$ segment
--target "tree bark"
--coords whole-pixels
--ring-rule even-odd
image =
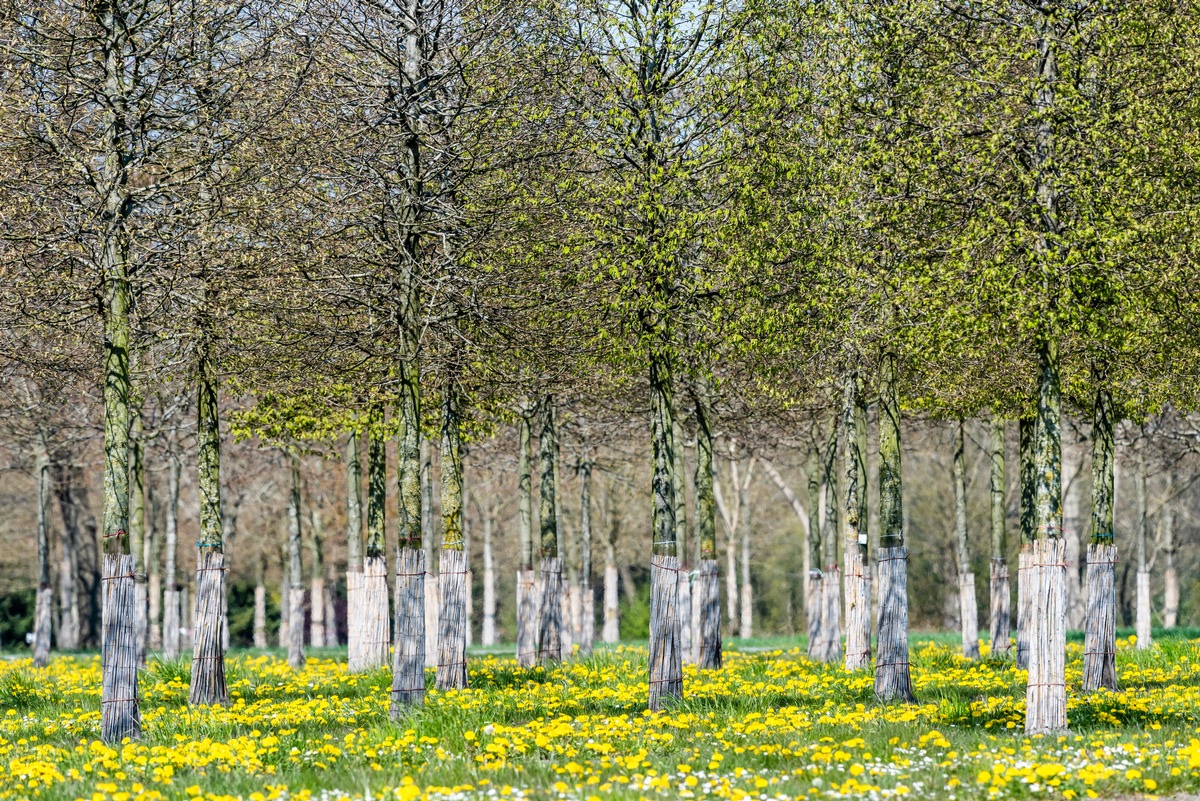
[[[44,445],[39,442],[35,467],[37,478],[37,541],[36,545],[38,581],[35,603],[33,658],[35,667],[45,667],[49,662],[52,632],[51,622],[53,598],[51,578],[50,540],[48,526],[48,511],[50,484],[50,471],[49,458]]]
[[[690,567],[691,559],[688,548],[686,513],[686,468],[684,455],[683,436],[677,420],[673,420],[673,440],[675,444],[673,463],[673,482],[675,509],[675,519],[677,550],[681,569],[677,575],[680,628],[680,642],[684,661],[693,664],[696,660],[693,644],[692,619],[692,600]]]
[[[754,466],[754,459],[747,462],[746,475],[737,486],[739,517],[738,522],[741,544],[741,563],[739,637],[744,640],[753,637],[753,590],[751,580],[750,557],[751,534],[749,488]]]
[[[396,570],[393,680],[391,698],[391,717],[396,720],[402,716],[406,707],[423,704],[425,688],[424,676],[426,636],[425,627],[425,566],[422,539],[423,497],[421,475],[420,424],[420,400],[414,336],[412,335],[412,361],[401,363],[401,401],[399,407],[402,427],[399,448],[399,498],[400,520],[399,545]]]
[[[1066,568],[1067,625],[1069,629],[1078,630],[1085,627],[1085,608],[1080,571],[1081,559],[1081,539],[1084,535],[1085,525],[1082,494],[1083,490],[1083,462],[1080,443],[1069,438],[1063,444],[1063,537],[1065,541]]]
[[[714,487],[713,440],[707,403],[703,394],[699,393],[694,398],[697,429],[697,456],[694,481],[695,524],[700,556],[697,591],[694,601],[699,607],[699,649],[697,663],[700,669],[719,669],[722,664],[722,649],[719,565],[717,552]],[[614,565],[613,590],[615,596],[615,569]],[[607,576],[606,572],[606,598],[607,594]]]
[[[539,439],[539,510],[541,565],[539,610],[538,617],[537,660],[539,664],[552,665],[562,661],[562,608],[563,602],[562,561],[559,555],[559,539],[556,496],[557,484],[557,458],[558,452],[553,399],[548,396],[544,399],[542,426]]]
[[[197,431],[198,453],[198,483],[200,503],[200,532],[196,586],[195,627],[189,703],[193,705],[227,704],[228,700],[224,663],[225,599],[225,563],[220,475],[220,442],[217,379],[208,342],[203,342],[198,365],[198,422]]]
[[[1118,553],[1114,541],[1113,517],[1115,478],[1115,419],[1111,394],[1103,388],[1096,392],[1093,411],[1091,536],[1088,551],[1084,663],[1082,688],[1086,693],[1104,687],[1113,691],[1118,689],[1115,661],[1116,610],[1115,565]]]
[[[880,604],[878,648],[875,670],[875,694],[884,702],[899,701],[909,703],[915,701],[909,668],[908,631],[907,559],[903,527],[902,459],[899,398],[896,383],[894,356],[885,353],[880,366],[879,440],[880,544],[879,557]]]
[[[846,633],[845,668],[852,671],[870,667],[871,652],[870,587],[868,568],[868,542],[869,536],[865,506],[866,482],[865,412],[861,404],[857,374],[849,373],[845,380],[843,420],[846,435],[845,470],[846,480],[844,497],[846,521],[845,560],[845,588]]]
[[[285,650],[289,647],[290,639],[290,623],[291,607],[290,594],[291,580],[289,574],[289,562],[286,543],[279,549],[280,565],[280,622],[278,632],[278,647]]]
[[[264,556],[260,554],[256,575],[256,582],[254,598],[253,637],[253,647],[257,649],[264,649],[268,647],[266,628],[266,588],[264,583],[266,566]]]
[[[329,563],[324,588],[324,617],[325,627],[324,640],[326,648],[336,648],[341,645],[340,641],[336,608],[336,576],[333,565]]]
[[[483,617],[481,631],[481,645],[487,647],[495,645],[497,640],[496,619],[497,603],[493,543],[494,516],[491,507],[484,513],[482,553],[483,563]]]
[[[426,579],[424,584],[425,596],[424,606],[425,614],[425,668],[436,668],[439,651],[439,623],[438,618],[440,609],[437,556],[438,550],[434,535],[433,512],[433,485],[432,450],[428,442],[422,438],[421,447],[422,541],[425,558]]]
[[[134,582],[136,562],[130,552],[129,523],[130,338],[132,297],[129,278],[129,233],[126,226],[133,209],[128,186],[130,160],[123,116],[129,93],[126,63],[130,47],[130,31],[124,8],[116,2],[95,8],[94,18],[102,44],[105,101],[102,127],[106,131],[101,148],[100,186],[104,205],[99,225],[104,300],[103,369],[104,444],[103,499],[103,594],[101,738],[107,744],[140,737],[141,726],[138,702],[136,624]]]
[[[1002,419],[993,416],[990,426],[990,509],[991,547],[990,576],[990,632],[991,654],[992,658],[1006,658],[1010,649],[1010,590],[1008,566],[1006,559],[1007,548],[1005,496],[1005,425]]]
[[[461,416],[457,386],[452,383],[447,389],[443,406],[441,452],[441,501],[443,548],[439,574],[439,647],[436,681],[437,689],[463,689],[468,687],[466,617],[467,594],[466,585],[468,570],[463,529],[463,474],[461,452]]]
[[[966,479],[964,421],[960,418],[957,422],[953,467],[955,494],[955,515],[961,636],[963,655],[970,659],[978,659],[980,655],[978,637],[977,603],[973,573],[970,560],[966,508]]]
[[[159,505],[153,482],[146,487],[150,511],[146,519],[145,559],[148,573],[148,621],[147,650],[152,651],[161,651],[163,644],[162,605],[161,542],[157,527]]]
[[[55,491],[63,524],[60,560],[60,588],[62,623],[60,627],[60,648],[67,650],[98,646],[97,619],[101,610],[99,598],[100,585],[96,543],[98,534],[96,521],[91,511],[82,467],[73,461],[54,458],[51,465]]]
[[[179,657],[181,646],[181,607],[177,571],[178,539],[178,516],[180,477],[182,468],[176,449],[178,443],[173,443],[168,455],[168,476],[165,543],[165,566],[164,577],[165,583],[163,629],[163,655],[166,660],[173,661]]]
[[[387,474],[386,443],[380,431],[386,419],[382,405],[374,405],[368,415],[367,516],[366,540],[364,546],[364,564],[360,579],[359,599],[357,604],[360,614],[350,627],[357,630],[358,648],[357,658],[350,666],[351,671],[358,672],[387,667],[391,642],[390,633],[386,552],[386,514]]]
[[[820,594],[822,613],[820,618],[821,628],[817,638],[816,660],[830,664],[842,660],[841,634],[841,577],[838,562],[839,516],[838,481],[837,477],[839,428],[839,414],[831,415],[823,460],[825,520],[822,529],[822,560],[824,565],[820,585]]]
[[[531,451],[531,411],[523,406],[518,417],[519,452],[518,457],[519,512],[518,531],[518,565],[516,611],[516,645],[518,666],[529,669],[536,663],[538,622],[537,618],[539,601],[533,564]]]
[[[1029,734],[1060,730],[1066,728],[1065,655],[1066,610],[1065,581],[1065,544],[1062,537],[1061,430],[1061,404],[1057,342],[1043,341],[1039,348],[1039,395],[1035,445],[1035,538],[1030,565],[1031,590],[1029,672],[1027,691],[1026,730]]]
[[[592,463],[585,457],[580,466],[580,547],[581,555],[580,578],[580,607],[581,625],[579,635],[580,656],[585,657],[592,656],[595,624],[593,605],[594,592],[592,585],[592,526],[590,500]]]
[[[1027,668],[1029,655],[1030,619],[1032,601],[1026,576],[1029,570],[1030,554],[1035,535],[1035,498],[1036,482],[1034,453],[1036,418],[1024,418],[1019,421],[1021,547],[1018,556],[1017,645],[1016,662],[1017,668]]]
[[[1141,650],[1148,649],[1152,645],[1150,575],[1147,553],[1147,498],[1146,494],[1147,474],[1147,463],[1144,444],[1139,448],[1135,488],[1136,520],[1135,524],[1137,565],[1135,630],[1137,639],[1137,648]]]
[[[352,430],[348,433],[345,454],[347,473],[347,642],[348,669],[352,672],[357,672],[363,668],[362,648],[364,611],[362,609],[363,557],[362,467],[358,432]]]
[[[807,631],[807,654],[809,659],[817,661],[822,627],[823,604],[821,600],[821,589],[823,585],[821,523],[820,509],[821,497],[821,457],[814,437],[814,442],[808,453],[806,464],[808,497],[808,533],[806,545],[808,568],[805,574],[805,607]]]
[[[129,509],[130,551],[134,559],[134,590],[136,657],[139,668],[145,667],[148,630],[147,603],[147,578],[145,570],[145,489],[143,435],[143,425],[140,403],[132,404],[129,439]]]
[[[288,512],[288,551],[289,565],[288,574],[290,582],[288,597],[289,610],[288,621],[288,664],[294,670],[301,670],[305,665],[304,642],[305,617],[304,612],[304,590],[301,548],[302,538],[300,477],[299,458],[293,454],[290,458],[291,482]]]
[[[1169,502],[1162,511],[1162,521],[1164,536],[1164,551],[1166,562],[1164,577],[1164,593],[1163,624],[1165,629],[1173,629],[1177,626],[1180,598],[1180,591],[1178,575],[1175,563],[1176,550],[1174,509]],[[1169,486],[1173,491],[1177,485],[1173,476]]]
[[[674,433],[673,428],[672,381],[669,366],[661,355],[655,355],[650,366],[651,417],[653,465],[652,484],[653,499],[649,668],[649,705],[651,710],[659,710],[683,698],[682,655],[680,644],[680,627],[677,573],[679,569],[676,535],[674,485]]]
[[[1059,114],[1056,91],[1060,79],[1057,58],[1060,19],[1055,6],[1042,5],[1034,11],[1038,71],[1032,111],[1035,129],[1031,166],[1039,228],[1034,250],[1041,273],[1041,294],[1035,343],[1038,362],[1037,420],[1034,435],[1034,540],[1030,563],[1030,609],[1029,664],[1025,727],[1028,734],[1058,731],[1067,727],[1065,682],[1066,578],[1062,504],[1061,395],[1057,322],[1060,250],[1059,189],[1057,175],[1059,154],[1054,132]]]
[[[60,469],[58,479],[55,483],[64,525],[60,542],[59,577],[59,602],[60,614],[58,630],[58,650],[71,651],[80,648],[80,607],[76,579],[79,569],[79,535],[78,528],[72,524],[75,516],[70,512],[71,504],[65,481],[69,481],[67,469]]]
[[[325,594],[323,526],[318,509],[310,509],[309,546],[311,555],[310,568],[310,630],[309,641],[312,648],[325,648]]]
[[[462,449],[461,453],[464,458],[460,458],[460,472],[463,550],[466,569],[464,580],[464,626],[465,646],[469,648],[473,642],[473,616],[474,612],[473,585],[472,552],[473,543],[470,513],[471,499],[465,464],[466,449]]]

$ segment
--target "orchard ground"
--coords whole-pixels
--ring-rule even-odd
[[[344,651],[311,651],[305,671],[293,673],[278,653],[237,652],[227,660],[232,703],[226,708],[189,708],[186,702],[189,664],[152,661],[141,677],[144,739],[112,748],[98,742],[100,667],[96,655],[59,656],[43,671],[15,655],[0,665],[0,799],[142,799],[541,798],[931,798],[935,799],[1078,798],[1176,795],[1200,790],[1200,639],[1194,630],[1137,651],[1127,636],[1119,641],[1120,693],[1069,694],[1069,733],[1029,738],[1022,735],[1025,673],[1000,660],[965,661],[950,636],[914,636],[911,669],[919,703],[883,706],[874,700],[872,674],[810,663],[794,640],[759,640],[728,651],[723,670],[699,674],[688,667],[685,701],[661,715],[646,712],[646,655],[644,646],[620,646],[551,670],[522,670],[506,655],[475,653],[470,664],[471,690],[428,694],[427,704],[396,724],[388,718],[390,671],[347,674]],[[1079,686],[1082,643],[1068,644],[1067,682]]]

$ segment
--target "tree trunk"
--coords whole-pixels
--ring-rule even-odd
[[[180,645],[181,651],[192,650],[194,642],[194,608],[190,600],[189,593],[191,588],[189,584],[184,584],[180,590],[179,603],[181,624],[180,629]]]
[[[551,665],[562,661],[562,561],[559,555],[559,536],[557,522],[556,495],[557,484],[556,475],[558,449],[556,435],[553,399],[547,396],[543,404],[543,420],[539,443],[540,480],[539,485],[539,507],[541,566],[537,648],[538,664]]]
[[[346,574],[347,596],[347,658],[349,672],[357,672],[363,669],[362,643],[363,639],[363,622],[367,613],[362,607],[363,571],[364,566],[363,547],[362,469],[358,431],[350,431],[347,437],[345,456],[347,472],[347,570]]]
[[[1115,461],[1114,412],[1111,395],[1106,389],[1099,389],[1095,397],[1093,413],[1091,538],[1087,553],[1085,644],[1082,689],[1087,693],[1103,687],[1114,691],[1118,690],[1115,664],[1116,601],[1115,582],[1115,565],[1118,553],[1114,541],[1113,517],[1115,478]]]
[[[861,405],[857,374],[846,375],[843,411],[843,424],[846,434],[845,469],[846,480],[845,493],[846,532],[845,551],[845,588],[846,633],[845,668],[852,671],[870,667],[871,652],[870,643],[870,587],[868,569],[868,532],[865,506],[866,482],[865,412]]]
[[[619,602],[618,569],[610,547],[606,560],[604,584],[604,622],[602,635],[603,641],[610,644],[619,642]]]
[[[424,551],[420,548],[418,539],[417,547],[401,547],[397,559],[395,640],[393,676],[391,695],[391,718],[400,719],[405,709],[423,703],[425,690],[425,641],[424,586],[425,578]]]
[[[1063,537],[1065,541],[1066,568],[1067,627],[1075,631],[1085,627],[1085,607],[1079,567],[1081,563],[1081,539],[1084,535],[1085,523],[1083,508],[1083,462],[1080,443],[1069,438],[1063,445],[1063,475],[1065,484],[1063,490]]]
[[[736,444],[730,439],[730,482],[732,491],[730,495],[730,506],[726,506],[724,496],[721,492],[720,477],[714,474],[713,491],[713,498],[721,513],[721,521],[725,527],[725,603],[731,633],[741,630],[737,604],[741,597],[738,591],[738,520],[742,519],[742,509],[739,505],[743,495],[737,491],[742,484],[738,470],[738,461],[736,457]]]
[[[439,651],[438,639],[439,631],[438,615],[440,611],[437,557],[438,549],[434,534],[433,515],[433,487],[432,450],[428,442],[423,440],[421,446],[422,527],[422,540],[425,557],[426,577],[425,586],[425,668],[436,668]]]
[[[460,459],[460,470],[463,550],[466,569],[464,580],[464,623],[463,628],[465,640],[465,647],[471,647],[473,640],[473,616],[474,610],[473,587],[472,551],[473,543],[471,525],[471,520],[469,512],[471,501],[466,469],[462,464]]]
[[[651,359],[650,375],[653,470],[652,484],[653,495],[649,667],[649,706],[651,710],[659,710],[683,698],[682,656],[680,644],[680,628],[677,573],[679,569],[675,518],[674,447],[672,381],[668,365],[660,354]]]
[[[289,614],[288,619],[288,664],[294,670],[301,670],[305,665],[304,642],[304,590],[301,552],[302,532],[299,458],[293,454],[290,459],[291,465],[291,487],[288,511],[289,534],[288,538],[289,576],[290,583],[288,595]]]
[[[266,588],[264,584],[265,574],[265,558],[261,553],[256,574],[256,582],[254,600],[253,635],[253,647],[257,649],[264,649],[268,647],[266,628]]]
[[[1087,630],[1085,636],[1084,661],[1082,689],[1086,692],[1104,688],[1114,691],[1118,690],[1115,666],[1115,631],[1116,627],[1115,580],[1114,567],[1117,554],[1111,540],[1091,542],[1088,549],[1087,604]]]
[[[1139,449],[1136,479],[1135,483],[1137,576],[1136,581],[1136,622],[1135,629],[1137,641],[1136,645],[1139,650],[1147,649],[1152,645],[1150,575],[1146,544],[1147,532],[1147,499],[1146,494],[1147,472],[1147,464],[1144,444]]]
[[[360,593],[361,620],[354,623],[360,627],[359,663],[355,666],[358,672],[387,667],[391,647],[386,559],[381,555],[366,557]]]
[[[1065,578],[1065,543],[1062,537],[1061,433],[1061,404],[1057,342],[1044,340],[1039,349],[1039,389],[1038,416],[1035,439],[1035,538],[1029,567],[1031,596],[1028,682],[1027,689],[1026,732],[1030,734],[1060,730],[1066,727],[1065,657],[1066,609]]]
[[[516,606],[516,635],[517,659],[519,667],[530,668],[535,664],[537,655],[537,614],[539,599],[536,593],[536,580],[533,568],[531,452],[531,411],[523,407],[518,417],[519,439],[518,469],[519,501],[518,547],[519,553]]]
[[[817,638],[816,660],[821,662],[830,663],[842,661],[841,634],[841,579],[838,558],[839,521],[838,510],[837,452],[839,435],[838,417],[836,413],[831,417],[823,465],[825,498],[824,502],[825,518],[822,534],[824,568],[821,579],[820,602],[822,606],[821,629]]]
[[[63,524],[60,560],[60,589],[62,622],[60,626],[60,648],[67,650],[99,646],[96,623],[100,610],[99,596],[100,586],[96,548],[97,526],[91,511],[82,467],[75,462],[54,460],[51,465],[55,491]]]
[[[517,662],[520,667],[531,668],[536,664],[538,652],[538,624],[541,595],[540,585],[536,573],[533,569],[522,569],[518,571],[516,593],[518,629],[517,634]]]
[[[324,617],[325,627],[324,640],[326,648],[336,648],[340,646],[336,605],[336,576],[331,573],[326,575],[324,590]]]
[[[310,510],[310,533],[309,544],[312,557],[310,564],[310,630],[309,640],[312,648],[325,648],[325,589],[323,541],[323,526],[318,510],[314,508]]]
[[[357,657],[349,667],[355,673],[387,667],[391,642],[390,631],[386,555],[386,444],[380,429],[386,420],[382,406],[376,405],[370,410],[368,429],[368,453],[367,522],[364,564],[359,580],[358,617],[350,623],[358,641]]]
[[[697,629],[698,649],[697,664],[700,669],[719,669],[722,664],[722,647],[719,564],[717,557],[714,486],[713,442],[707,404],[703,392],[695,396],[695,413],[697,428],[697,455],[694,478],[695,528],[699,547],[700,561],[694,602],[700,609]],[[606,571],[606,599],[607,595],[607,575]],[[615,596],[615,574],[613,591]]]
[[[683,436],[678,422],[673,420],[673,439],[675,446],[673,461],[673,483],[675,510],[675,535],[681,570],[676,576],[679,585],[677,591],[680,625],[680,644],[684,661],[691,663],[695,662],[691,621],[692,616],[691,607],[690,564],[691,560],[688,548],[686,513],[686,468],[684,455]]]
[[[119,116],[128,94],[125,76],[129,34],[122,8],[115,3],[95,9],[104,60],[104,90],[111,103],[105,106],[102,128],[113,133],[105,135],[99,185],[105,196],[102,225],[101,258],[104,297],[103,372],[104,442],[103,499],[103,559],[101,740],[110,744],[140,737],[141,727],[138,699],[134,577],[137,562],[130,553],[129,520],[130,341],[132,296],[129,279],[127,219],[132,212],[128,186],[129,160]]]
[[[49,661],[52,635],[51,624],[53,597],[51,578],[50,541],[48,527],[48,513],[50,474],[49,458],[43,445],[39,443],[36,462],[37,484],[37,561],[38,581],[35,608],[33,652],[35,667],[45,667]]]
[[[325,635],[326,631],[325,616],[325,580],[323,576],[311,576],[310,581],[310,633],[309,638],[310,646],[314,648],[326,648]]]
[[[278,631],[278,647],[285,650],[289,647],[290,639],[290,623],[291,607],[290,594],[291,580],[289,574],[289,562],[286,545],[280,548],[280,598],[279,602],[280,612],[280,623]]]
[[[468,569],[463,530],[463,482],[459,399],[456,386],[452,383],[447,389],[443,409],[441,452],[441,500],[443,545],[439,575],[439,647],[436,680],[437,689],[463,689],[468,687],[466,617],[467,594],[466,583]]]
[[[162,604],[162,580],[160,560],[161,541],[158,535],[157,523],[159,506],[153,483],[146,487],[150,512],[147,516],[145,553],[148,575],[148,623],[147,648],[151,651],[161,651],[163,647]]]
[[[236,531],[237,508],[227,509],[222,517],[224,568],[225,572],[229,572],[232,568],[231,564],[233,560],[231,553]],[[223,653],[228,653],[229,647],[228,605],[229,582],[223,580],[219,618],[221,622],[221,645]]]
[[[753,636],[753,591],[751,581],[750,558],[751,531],[750,518],[749,487],[753,470],[754,461],[750,460],[747,465],[746,474],[737,487],[739,515],[739,525],[741,544],[741,564],[739,638],[748,639]]]
[[[1030,563],[1030,610],[1029,663],[1025,727],[1028,734],[1059,731],[1067,727],[1065,682],[1066,578],[1062,501],[1061,399],[1057,316],[1060,251],[1059,191],[1056,176],[1058,156],[1054,133],[1058,115],[1056,89],[1060,78],[1057,65],[1058,27],[1062,24],[1049,6],[1039,6],[1035,12],[1038,73],[1032,112],[1036,125],[1031,167],[1040,228],[1035,245],[1042,291],[1036,345],[1038,361],[1037,417],[1034,440],[1034,540]]]
[[[496,581],[493,550],[493,537],[494,517],[490,507],[484,515],[483,526],[483,616],[481,632],[481,644],[486,647],[494,646],[497,640],[496,621],[497,602],[496,593]]]
[[[171,662],[179,657],[181,646],[181,609],[177,571],[178,539],[178,515],[180,476],[182,468],[178,455],[175,449],[176,443],[173,443],[168,455],[168,480],[165,543],[166,555],[163,630],[163,658]]]
[[[894,356],[886,353],[880,367],[879,440],[880,546],[878,561],[880,608],[877,658],[875,668],[875,694],[884,702],[900,701],[910,703],[915,700],[909,669],[908,631],[907,559],[903,527],[902,460],[899,401],[896,383]]]
[[[1180,597],[1179,581],[1175,563],[1175,553],[1176,549],[1174,525],[1174,508],[1169,504],[1162,510],[1162,516],[1164,535],[1164,549],[1166,564],[1164,575],[1164,593],[1163,624],[1165,629],[1173,629],[1177,626]],[[1173,477],[1169,487],[1174,490],[1177,485]]]
[[[101,740],[111,744],[119,743],[126,738],[140,738],[141,728],[138,694],[134,620],[132,612],[133,596],[133,557],[128,554],[105,553],[103,557],[103,604],[102,655]]]
[[[1138,650],[1148,649],[1152,643],[1151,628],[1151,575],[1149,570],[1139,570],[1136,579],[1136,624],[1137,646]]]
[[[1002,419],[993,416],[990,426],[990,499],[991,549],[989,594],[990,598],[990,632],[991,654],[993,658],[1006,658],[1010,648],[1010,591],[1008,565],[1006,560],[1007,546],[1005,500],[1005,425]]]
[[[592,655],[594,635],[594,622],[592,577],[592,528],[590,502],[591,463],[585,459],[580,466],[580,548],[581,556],[580,579],[580,624],[579,637],[580,655],[585,658]]]
[[[805,606],[807,630],[807,654],[809,659],[817,661],[822,628],[822,618],[824,607],[821,598],[821,589],[823,585],[821,524],[820,510],[821,498],[821,485],[820,454],[815,440],[809,451],[806,465],[809,504],[808,515],[807,559],[809,567],[805,574]]]
[[[1029,655],[1030,618],[1032,603],[1027,577],[1030,566],[1030,554],[1035,536],[1035,498],[1036,480],[1034,458],[1034,445],[1036,426],[1036,419],[1020,419],[1019,424],[1021,547],[1018,556],[1017,649],[1015,664],[1019,668],[1027,668]]]
[[[421,476],[420,423],[418,372],[414,354],[411,362],[401,362],[401,397],[400,410],[402,425],[399,449],[399,476],[400,542],[396,564],[395,619],[393,630],[395,641],[390,715],[394,719],[400,719],[406,708],[423,703],[425,690],[425,565],[422,539],[423,529],[423,496]],[[415,337],[412,346],[415,355]]]
[[[198,544],[198,558],[193,656],[189,702],[193,705],[227,704],[228,700],[224,660],[225,606],[225,554],[220,479],[220,439],[216,369],[206,342],[202,345],[198,366],[198,424],[197,428],[200,537]]]
[[[134,592],[135,636],[137,655],[138,668],[145,667],[148,630],[147,607],[147,579],[144,562],[145,556],[145,482],[143,456],[143,424],[140,405],[134,404],[131,409],[131,418],[129,438],[129,517],[130,551],[134,559]]]
[[[970,561],[966,509],[966,481],[964,422],[960,417],[957,423],[953,469],[955,493],[955,512],[960,619],[963,656],[971,659],[979,659],[977,604],[974,579]]]

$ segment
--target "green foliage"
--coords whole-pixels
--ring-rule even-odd
[[[636,591],[632,602],[626,597],[622,606],[619,624],[619,633],[622,640],[631,641],[644,640],[649,629],[650,617],[650,585],[648,580],[641,583],[635,582]]]

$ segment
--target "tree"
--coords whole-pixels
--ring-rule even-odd
[[[1006,508],[1005,499],[1005,422],[993,415],[989,428],[989,483],[991,551],[990,566],[990,634],[991,654],[993,658],[1007,657],[1010,646],[1010,604],[1011,598],[1007,558]]]
[[[559,533],[557,505],[558,445],[555,418],[555,405],[553,397],[547,396],[541,403],[542,426],[539,437],[539,541],[541,557],[538,612],[537,659],[539,664],[552,665],[562,660],[562,559],[559,554]]]
[[[953,463],[953,476],[955,495],[955,522],[960,610],[960,625],[963,655],[970,659],[979,659],[977,607],[974,574],[971,567],[966,507],[967,486],[966,479],[964,421],[960,418],[957,422]]]

